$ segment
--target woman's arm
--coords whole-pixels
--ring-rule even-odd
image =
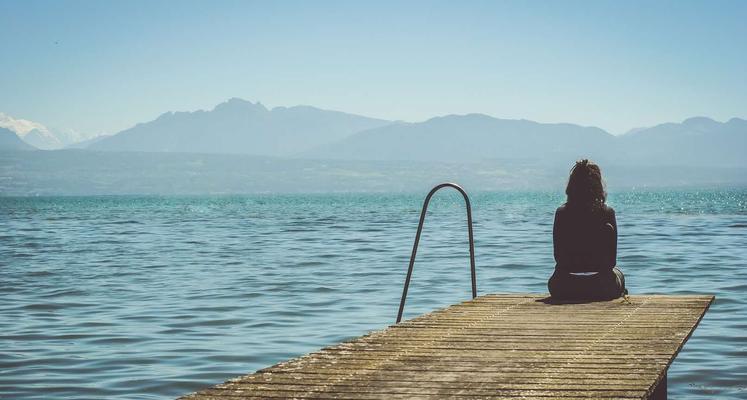
[[[555,214],[553,226],[553,240],[554,258],[557,265],[560,265],[562,260],[564,259],[563,254],[563,249],[565,248],[563,243],[562,222],[562,218],[560,209],[558,209]]]
[[[609,231],[611,231],[609,235],[607,249],[608,247],[608,261],[607,263],[610,269],[616,266],[617,246],[617,239],[618,235],[616,217],[614,209],[610,208],[610,215],[609,220],[606,225]]]

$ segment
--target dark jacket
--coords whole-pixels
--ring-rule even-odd
[[[586,209],[580,209],[564,204],[556,210],[553,231],[554,256],[556,261],[556,270],[567,272],[602,272],[611,270],[616,264],[617,240],[617,228],[615,212],[611,207],[606,206],[593,212]]]

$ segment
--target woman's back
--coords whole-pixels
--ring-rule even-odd
[[[611,270],[616,264],[616,254],[617,232],[615,213],[613,209],[605,205],[595,209],[591,209],[584,207],[575,207],[565,204],[556,210],[553,232],[554,254],[557,268],[565,272],[599,272]]]

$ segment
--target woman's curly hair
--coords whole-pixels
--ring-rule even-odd
[[[600,168],[597,164],[587,159],[577,161],[571,170],[570,175],[566,189],[567,203],[569,206],[593,210],[597,210],[602,209],[606,199],[606,194]]]

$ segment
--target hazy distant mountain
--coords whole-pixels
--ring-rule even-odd
[[[647,128],[636,129],[624,135],[614,136],[601,129],[570,124],[546,124],[523,120],[505,120],[478,114],[453,115],[431,119],[420,123],[400,123],[361,132],[335,143],[317,148],[302,155],[308,158],[358,160],[405,160],[473,162],[484,160],[527,161],[539,161],[548,164],[571,161],[580,158],[591,158],[603,163],[650,165],[666,165],[736,167],[747,166],[747,121],[735,117],[724,124],[705,117],[690,118],[680,123],[669,123]]]
[[[58,138],[51,134],[51,132],[47,130],[33,129],[25,134],[22,138],[24,142],[32,145],[37,148],[47,150],[53,150],[63,148],[64,146],[63,142]]]
[[[17,134],[9,129],[0,127],[0,151],[20,151],[35,150],[34,147],[26,143],[17,136]]]
[[[523,120],[506,120],[478,114],[444,116],[417,123],[395,123],[305,106],[267,110],[262,104],[233,99],[208,111],[170,113],[112,136],[92,140],[88,147],[112,152],[73,150],[18,152],[33,149],[9,129],[0,129],[0,195],[153,193],[168,194],[343,191],[423,191],[440,181],[455,180],[474,190],[562,188],[573,160],[586,157],[599,161],[609,184],[614,187],[747,186],[747,121],[735,118],[723,123],[701,117],[634,130],[618,137],[597,128],[566,124],[546,124]],[[248,153],[286,156],[274,157],[219,153]],[[22,127],[33,138],[35,134],[27,124]]]
[[[638,129],[623,135],[618,138],[621,148],[626,154],[629,161],[641,164],[738,166],[747,166],[747,121],[737,118],[733,118],[725,123],[721,123],[705,117],[696,117],[685,120],[681,123],[667,123],[644,129]]]
[[[102,136],[97,136],[90,139],[84,140],[67,145],[64,149],[85,149],[94,143],[98,142],[111,136],[112,135],[100,135]]]
[[[359,131],[387,125],[388,121],[332,111],[323,110],[308,106],[280,107],[269,110],[261,104],[234,98],[217,106],[211,111],[165,113],[153,121],[140,124],[90,145],[88,149],[118,151],[179,152],[202,153],[238,153],[262,155],[287,156],[342,139]]]
[[[38,122],[16,118],[0,112],[0,127],[9,129],[14,132],[25,142],[37,148],[47,150],[53,150],[62,148],[81,141],[90,139],[92,135],[84,135],[72,130],[53,130]]]
[[[115,135],[86,140],[75,132],[55,133],[36,122],[13,118],[0,112],[0,127],[7,127],[27,142],[40,149],[83,148],[96,150],[194,153],[224,153],[306,158],[369,161],[420,161],[479,162],[487,160],[511,162],[539,162],[545,165],[565,165],[577,158],[591,158],[601,163],[630,164],[645,166],[699,166],[740,167],[747,166],[747,121],[735,118],[723,123],[704,117],[691,118],[679,123],[668,123],[646,128],[638,128],[619,136],[614,136],[599,128],[563,123],[548,124],[524,120],[500,119],[481,114],[449,115],[415,123],[394,122],[306,106],[267,108],[261,104],[233,98],[208,111],[168,112],[152,121],[139,124]]]
[[[47,128],[43,125],[37,122],[32,121],[28,120],[15,118],[7,114],[0,112],[0,128],[5,128],[10,130],[21,136],[25,135],[28,132],[35,129],[46,130]]]
[[[0,113],[0,128],[5,128],[13,132],[25,142],[37,148],[46,150],[63,148],[62,142],[53,135],[47,127],[40,123],[28,120],[15,118],[4,113]]]
[[[548,161],[563,160],[567,161],[582,157],[605,159],[615,145],[615,137],[602,129],[568,124],[546,124],[525,120],[513,120],[499,119],[480,114],[468,114],[433,118],[421,123],[399,123],[358,133],[337,143],[321,147],[305,154],[306,157],[334,159],[369,160],[437,160],[467,162],[493,159],[510,160],[543,160]]]

